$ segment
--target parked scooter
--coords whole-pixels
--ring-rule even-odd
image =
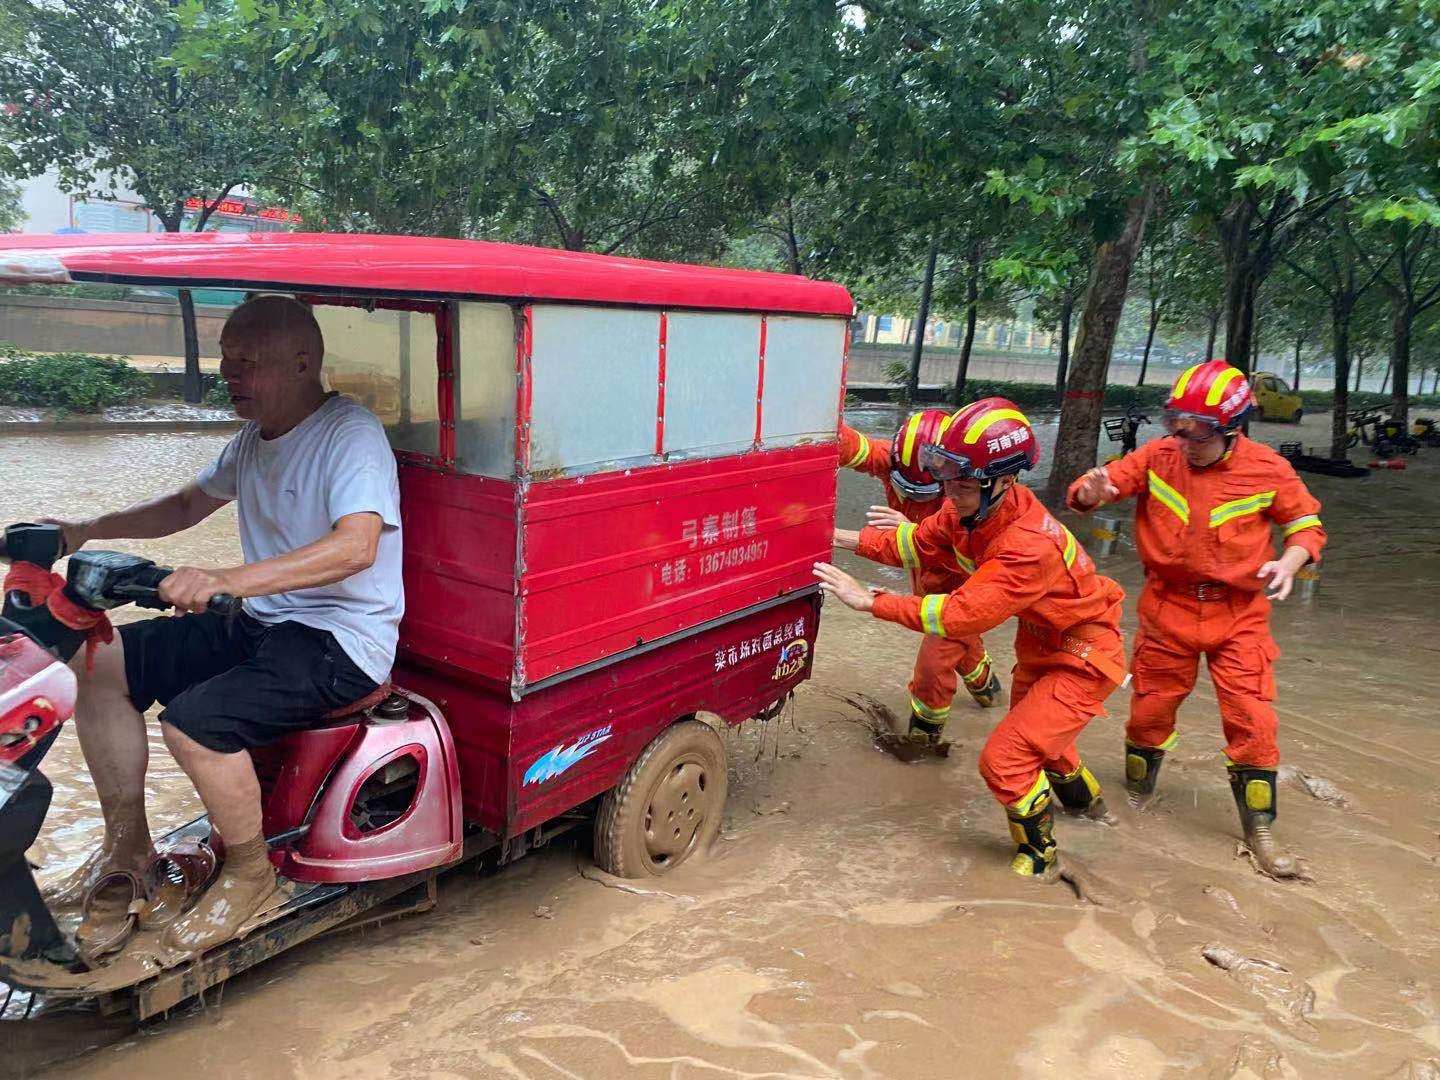
[[[1348,415],[1351,424],[1347,440],[1347,448],[1362,444],[1370,448],[1378,458],[1387,459],[1398,454],[1415,455],[1422,444],[1417,438],[1405,430],[1402,424],[1392,419],[1376,408],[1351,411]]]
[[[1138,444],[1138,431],[1141,426],[1150,422],[1148,416],[1141,413],[1138,404],[1131,403],[1123,416],[1106,418],[1103,423],[1107,438],[1112,442],[1119,442],[1121,446],[1121,455],[1112,455],[1107,461],[1112,461],[1135,450]]]

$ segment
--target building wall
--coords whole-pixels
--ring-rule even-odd
[[[77,351],[108,355],[183,358],[183,337],[177,305],[123,301],[104,301],[62,297],[0,295],[0,341],[35,351]],[[230,309],[197,306],[197,325],[201,357],[219,357],[219,335]]]
[[[58,172],[51,170],[38,177],[20,181],[22,211],[26,214],[19,231],[28,234],[53,234],[63,231],[77,230],[90,233],[161,232],[164,228],[155,216],[143,207],[139,195],[124,185],[117,185],[111,198],[89,199],[70,195],[60,189]],[[286,221],[262,219],[254,214],[215,213],[207,224],[207,231],[247,232],[284,230],[290,226]],[[245,189],[238,189],[232,198],[239,203],[244,201]],[[105,189],[103,176],[96,187]]]

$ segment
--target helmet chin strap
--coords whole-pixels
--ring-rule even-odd
[[[1201,469],[1212,467],[1225,460],[1231,454],[1240,433],[1239,427],[1229,432],[1224,433],[1225,447],[1223,451],[1215,460],[1203,465],[1191,465],[1192,468]]]
[[[980,483],[980,502],[976,511],[971,515],[961,518],[961,524],[968,528],[972,528],[985,521],[992,512],[999,501],[994,495],[995,488],[1003,477],[992,479],[988,484]],[[1009,486],[1004,489],[1008,492]],[[1002,491],[1001,498],[1005,495]]]

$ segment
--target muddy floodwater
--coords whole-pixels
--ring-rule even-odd
[[[949,759],[906,766],[874,750],[863,697],[902,714],[916,635],[827,604],[812,679],[783,718],[730,732],[731,787],[726,825],[711,857],[630,892],[584,876],[585,844],[559,842],[497,871],[460,871],[442,880],[437,910],[372,929],[313,941],[233,981],[219,994],[136,1031],[82,1012],[0,1021],[0,1074],[104,1077],[671,1078],[1255,1077],[1440,1077],[1440,451],[1409,466],[1351,481],[1308,476],[1332,538],[1316,599],[1275,607],[1283,772],[1277,833],[1303,860],[1312,881],[1284,885],[1259,876],[1237,849],[1239,826],[1225,774],[1217,712],[1206,676],[1181,712],[1181,743],[1166,763],[1158,805],[1139,816],[1123,805],[1122,729],[1129,691],[1119,690],[1079,744],[1110,798],[1116,825],[1058,820],[1059,843],[1084,871],[1091,897],[1013,877],[1003,817],[975,772],[975,756],[997,714],[956,702]],[[21,436],[0,438],[0,519],[84,514],[172,487],[191,477],[223,444],[224,435]],[[74,864],[98,835],[98,813],[72,733],[65,733],[45,764],[57,796],[36,856],[50,875]],[[127,547],[167,562],[225,563],[238,557],[229,510],[181,538]],[[156,830],[188,819],[197,800],[154,736],[149,791]],[[1101,566],[1128,589],[1126,633],[1133,633],[1139,568],[1126,540]],[[841,524],[859,524],[879,485],[849,473],[841,482]],[[1012,663],[1013,624],[987,637],[1002,671]],[[1255,435],[1273,443],[1296,437],[1295,428],[1257,424]],[[885,432],[895,417],[877,409],[852,421]],[[1322,443],[1329,417],[1308,417],[1302,436]],[[899,585],[896,574],[859,563],[868,581]]]

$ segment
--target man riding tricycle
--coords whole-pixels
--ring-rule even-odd
[[[34,788],[23,823],[0,808],[2,880],[30,880],[22,857],[39,827],[40,761],[70,710],[106,817],[105,842],[41,910],[26,886],[6,891],[0,938],[0,980],[52,995],[93,996],[143,1017],[164,1009],[275,953],[384,905],[428,906],[438,871],[491,849],[511,859],[581,820],[593,820],[596,862],[620,876],[662,875],[703,849],[719,830],[726,788],[723,726],[774,713],[810,672],[819,605],[808,567],[829,552],[849,297],[841,287],[803,279],[466,242],[385,237],[204,234],[181,237],[10,237],[0,247],[9,280],[229,287],[249,291],[221,334],[221,375],[244,426],[210,466],[178,492],[92,518],[14,530],[2,642],[70,692],[35,695],[26,674],[0,700],[17,748],[8,776]],[[162,537],[192,525],[234,500],[245,563],[164,571],[136,557],[94,549],[100,541]],[[153,842],[144,806],[144,711],[156,702],[166,744],[199,792],[207,816]],[[103,613],[127,601],[175,607],[178,615],[130,622],[111,635]],[[43,738],[26,732],[30,714],[50,716]],[[79,700],[57,659],[71,656]],[[333,390],[378,387],[359,402]],[[47,564],[69,554],[63,580]],[[96,564],[131,574],[97,578]]]

